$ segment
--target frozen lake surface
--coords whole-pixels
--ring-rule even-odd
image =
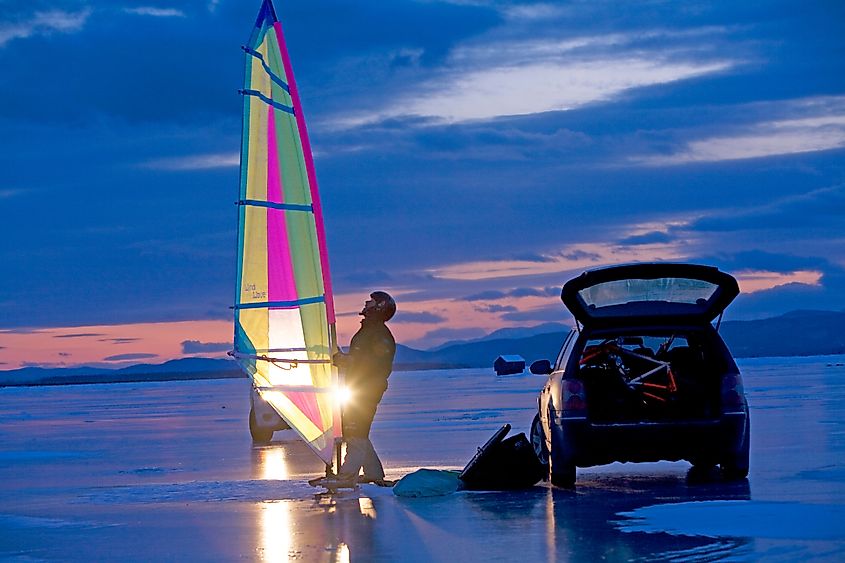
[[[845,551],[845,357],[741,361],[752,418],[751,472],[747,482],[723,483],[717,475],[689,480],[687,463],[619,464],[579,470],[576,491],[558,490],[543,484],[522,492],[460,492],[444,497],[416,499],[395,498],[391,490],[370,486],[336,496],[320,496],[304,480],[323,473],[322,463],[288,432],[277,433],[272,444],[253,448],[247,428],[249,382],[245,379],[0,389],[0,559],[16,561],[65,560],[178,560],[429,561],[483,560],[526,561],[844,561]],[[460,469],[495,430],[509,422],[517,432],[528,430],[544,378],[530,375],[497,378],[490,370],[395,372],[371,433],[390,477],[397,478],[420,467]]]

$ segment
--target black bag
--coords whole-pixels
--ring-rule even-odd
[[[505,436],[510,429],[510,425],[505,425],[481,448],[460,474],[464,489],[475,490],[509,490],[531,488],[544,477],[546,469],[537,457],[531,444],[523,432],[505,439]]]

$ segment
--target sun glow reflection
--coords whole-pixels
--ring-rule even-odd
[[[346,544],[341,542],[338,546],[333,563],[350,563],[350,553],[349,548]]]
[[[290,476],[285,455],[284,449],[278,448],[265,448],[258,451],[260,475],[260,479],[267,480],[287,480]]]
[[[288,561],[292,552],[291,519],[290,508],[287,501],[266,501],[259,504],[260,514],[260,536],[259,559],[266,561]]]
[[[364,516],[371,519],[376,519],[377,515],[375,507],[371,498],[362,497],[358,499],[360,513]]]

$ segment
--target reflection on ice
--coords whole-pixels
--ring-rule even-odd
[[[284,448],[267,447],[256,450],[257,454],[257,471],[259,479],[268,480],[287,480],[290,476],[287,465]]]
[[[362,497],[358,499],[359,508],[361,515],[373,519],[377,516],[375,507],[371,498]]]
[[[348,547],[345,543],[341,542],[337,547],[332,563],[350,563],[350,552]]]
[[[288,501],[266,501],[261,503],[259,512],[260,518],[259,528],[260,532],[259,547],[259,558],[267,561],[287,561],[292,550],[290,505]]]

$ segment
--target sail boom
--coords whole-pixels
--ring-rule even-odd
[[[314,393],[332,393],[336,392],[336,388],[332,387],[318,387],[308,386],[286,385],[274,385],[270,386],[260,386],[256,388],[262,392],[276,391],[295,392],[305,393],[309,392]]]
[[[331,360],[327,359],[308,359],[286,358],[274,358],[266,355],[246,354],[235,351],[231,355],[236,358],[264,361],[276,364],[282,363],[291,365],[304,364],[332,364]]]

